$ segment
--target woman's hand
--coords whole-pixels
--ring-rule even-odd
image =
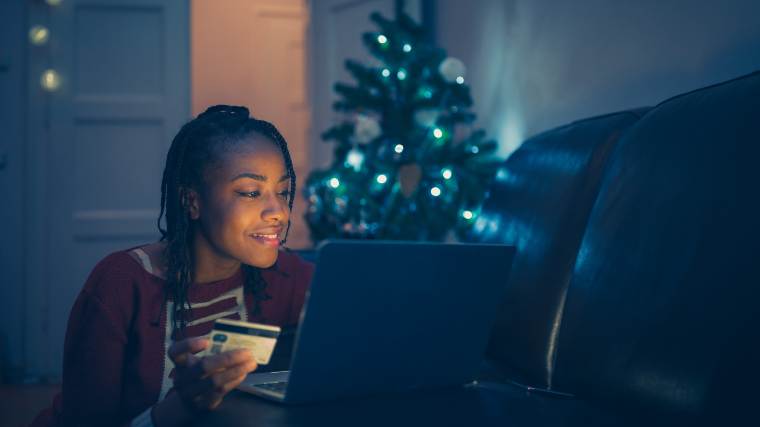
[[[195,354],[205,349],[210,342],[205,338],[191,338],[174,343],[169,350],[169,356],[175,365],[174,387],[184,402],[188,404],[195,409],[207,410],[216,408],[227,393],[239,385],[245,378],[247,374],[255,370],[257,366],[250,351],[246,350],[235,350],[204,357],[199,357]]]
[[[240,384],[245,378],[247,374],[255,370],[257,366],[250,351],[246,350],[235,350],[209,356],[199,357],[195,355],[209,346],[209,339],[201,337],[182,340],[174,343],[168,350],[168,355],[175,365],[174,389],[176,393],[170,394],[164,399],[163,404],[154,408],[154,419],[157,425],[171,425],[182,424],[181,420],[189,419],[193,411],[214,409],[219,405],[226,394]],[[178,414],[177,396],[183,403],[186,409],[184,414]]]

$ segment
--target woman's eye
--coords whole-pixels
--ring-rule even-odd
[[[244,197],[252,198],[256,198],[260,196],[260,192],[258,191],[254,191],[252,192],[238,192],[238,194]]]

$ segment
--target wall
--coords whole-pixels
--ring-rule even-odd
[[[502,155],[510,154],[526,136],[585,117],[635,107],[655,104],[673,95],[760,69],[760,2],[753,0],[730,0],[719,2],[704,0],[635,1],[581,0],[571,2],[524,0],[438,0],[437,5],[437,40],[450,54],[463,60],[468,67],[467,79],[472,88],[475,110],[479,115],[479,123],[500,141]]]
[[[305,35],[309,15],[304,0],[225,0],[224,7],[219,7],[219,2],[210,0],[193,0],[191,14],[191,51],[192,109],[194,116],[204,111],[208,106],[217,104],[247,105],[254,116],[272,122],[287,140],[300,188],[309,170],[309,152],[306,140],[309,123],[309,106],[307,102]],[[303,219],[304,202],[299,190],[291,217],[292,226],[288,238],[288,246],[292,248],[310,247],[307,228]]]
[[[0,206],[0,269],[0,301],[3,305],[0,311],[0,375],[9,380],[18,380],[24,356],[24,297],[25,283],[23,275],[23,262],[24,244],[22,232],[24,225],[22,184],[24,180],[24,147],[26,78],[25,51],[22,47],[26,44],[26,7],[24,1],[0,2],[0,130],[0,192],[2,199]]]

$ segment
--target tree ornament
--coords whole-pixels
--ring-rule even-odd
[[[347,166],[352,167],[357,173],[361,169],[364,162],[364,156],[363,152],[355,147],[354,147],[347,153],[345,162]]]
[[[422,173],[421,167],[415,163],[411,163],[400,166],[398,173],[399,177],[398,179],[400,186],[401,192],[408,200],[416,191],[419,185],[421,179]]]
[[[354,138],[358,143],[365,144],[370,142],[381,135],[382,131],[379,122],[371,117],[364,115],[357,115],[354,130]]]
[[[456,58],[452,57],[448,57],[439,64],[438,70],[440,74],[444,80],[450,83],[455,83],[460,76],[463,83],[466,70],[464,63],[460,60]]]

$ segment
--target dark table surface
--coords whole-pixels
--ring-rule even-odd
[[[217,410],[198,416],[193,425],[214,426],[326,426],[344,425],[363,426],[537,426],[618,426],[630,424],[618,416],[575,399],[551,396],[527,391],[515,385],[484,382],[474,385],[341,400],[292,406],[275,403],[238,391],[231,392]]]

